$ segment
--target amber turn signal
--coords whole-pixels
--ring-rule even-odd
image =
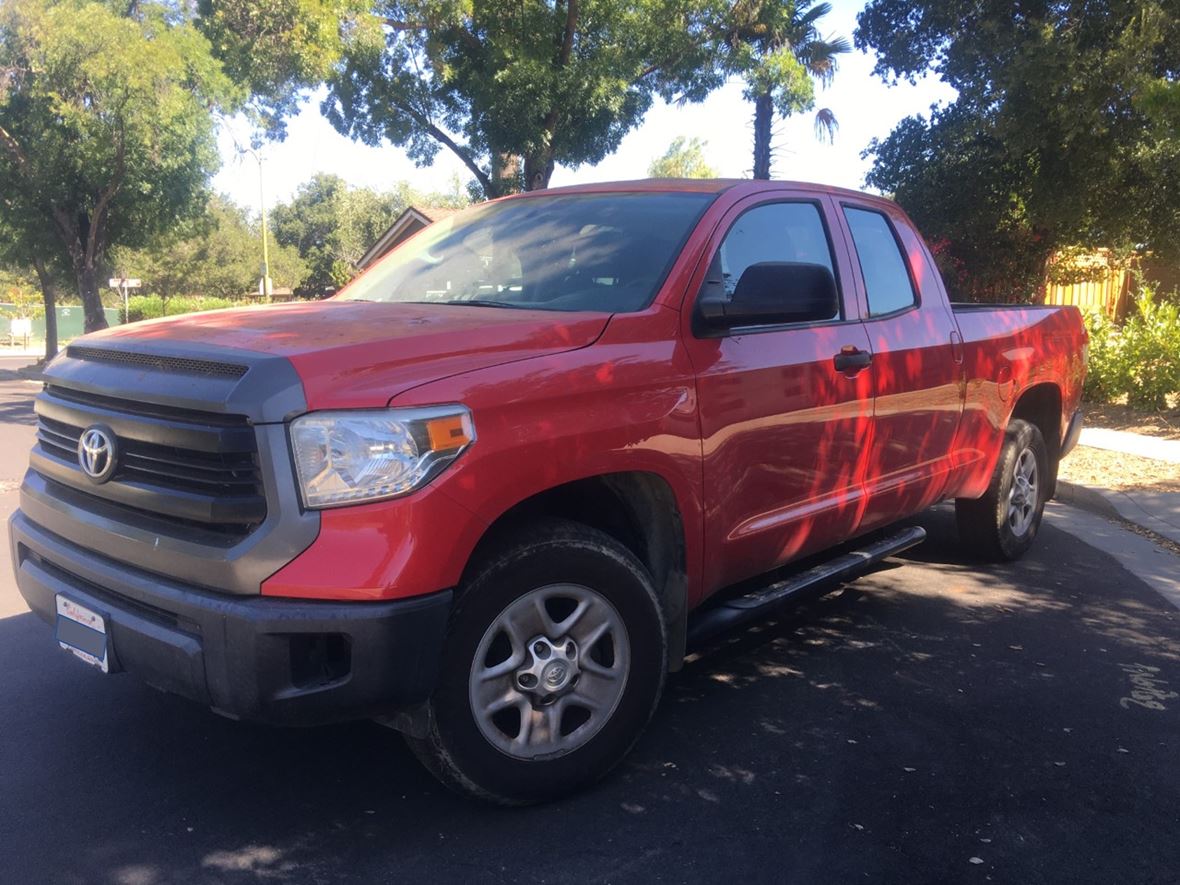
[[[426,426],[431,450],[436,452],[453,450],[468,445],[472,440],[467,425],[466,415],[450,415],[443,417],[427,420]]]

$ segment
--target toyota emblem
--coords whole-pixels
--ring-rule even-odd
[[[116,467],[117,454],[115,438],[110,430],[101,426],[92,426],[83,431],[79,439],[77,452],[79,465],[88,478],[96,483],[104,483],[110,479]]]

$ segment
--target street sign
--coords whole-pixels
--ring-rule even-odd
[[[120,291],[123,297],[124,303],[124,322],[129,322],[129,289],[137,289],[142,287],[142,280],[137,278],[120,278],[109,278],[109,287]]]

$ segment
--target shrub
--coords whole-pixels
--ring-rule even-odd
[[[1087,314],[1086,322],[1090,337],[1088,368],[1085,390],[1086,397],[1094,401],[1107,402],[1126,397],[1129,405],[1157,410],[1167,408],[1169,396],[1180,393],[1180,306],[1175,299],[1162,300],[1149,288],[1143,287],[1138,294],[1134,313],[1120,326],[1100,314]]]
[[[236,302],[224,298],[208,297],[191,297],[187,296],[170,298],[166,302],[158,295],[138,295],[130,298],[128,304],[129,318],[130,322],[182,314],[221,309],[238,306]]]

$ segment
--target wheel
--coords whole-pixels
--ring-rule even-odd
[[[461,792],[502,804],[525,804],[555,798],[600,779],[626,755],[650,719],[662,690],[666,666],[666,629],[650,577],[635,556],[610,536],[580,524],[556,520],[522,529],[500,542],[500,551],[477,568],[461,589],[443,650],[440,678],[426,709],[426,737],[406,739],[419,759],[447,785]]]
[[[1014,418],[1009,425],[991,483],[981,499],[956,499],[956,514],[961,543],[974,553],[986,559],[997,561],[1009,561],[1021,557],[1032,545],[1040,526],[1051,480],[1047,447],[1041,432],[1034,424]]]

